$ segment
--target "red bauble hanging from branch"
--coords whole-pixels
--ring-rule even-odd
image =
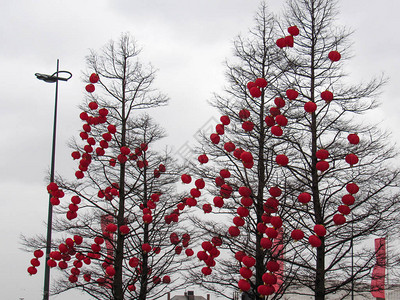
[[[324,101],[325,100],[326,103],[330,103],[333,99],[333,93],[327,90],[321,93],[321,97]]]
[[[330,53],[329,51],[328,57],[332,62],[336,62],[340,60],[341,58],[341,54],[337,51],[331,51]]]
[[[293,89],[288,89],[286,92],[286,94],[289,100],[294,100],[298,97],[299,93],[295,90]]]
[[[299,30],[297,26],[290,26],[288,29],[288,33],[293,36],[297,36],[299,34]]]
[[[357,134],[349,134],[347,138],[350,143],[355,145],[359,143],[360,140]]]

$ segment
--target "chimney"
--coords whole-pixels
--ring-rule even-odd
[[[194,300],[194,291],[188,291],[187,294],[187,299],[190,300]]]
[[[207,294],[207,300],[210,300],[210,294]]]

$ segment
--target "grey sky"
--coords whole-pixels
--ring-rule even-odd
[[[260,1],[250,0],[211,0],[195,1],[161,0],[145,1],[129,0],[111,1],[101,0],[71,1],[52,0],[34,1],[22,0],[0,2],[0,126],[2,133],[0,156],[1,223],[0,276],[2,299],[41,299],[43,272],[42,265],[37,275],[29,277],[26,270],[33,255],[19,251],[19,234],[33,235],[44,232],[48,197],[44,178],[50,165],[51,136],[54,98],[54,86],[37,80],[33,74],[37,72],[50,74],[55,71],[56,59],[60,58],[60,68],[73,72],[73,78],[68,83],[60,83],[60,94],[56,166],[57,172],[72,178],[75,166],[66,145],[70,137],[77,134],[81,124],[77,107],[83,99],[84,85],[81,80],[81,71],[85,69],[84,58],[89,48],[98,49],[110,39],[117,39],[122,32],[131,32],[143,49],[141,57],[144,62],[150,62],[159,70],[156,85],[171,98],[169,106],[155,110],[152,114],[166,129],[169,135],[166,143],[178,148],[186,141],[215,113],[207,104],[213,92],[220,92],[224,85],[224,74],[223,61],[231,55],[232,41],[237,34],[244,33],[254,24],[252,20]],[[353,52],[355,57],[346,68],[355,82],[385,73],[390,79],[380,98],[383,106],[371,117],[393,132],[395,140],[400,138],[399,104],[400,98],[398,91],[400,63],[399,55],[400,43],[398,36],[399,21],[398,14],[400,4],[395,0],[368,1],[354,0],[349,1],[341,0],[339,4],[340,14],[338,22],[355,30]],[[267,1],[274,12],[279,12],[284,2],[280,0]],[[72,295],[63,295],[53,299],[71,299]],[[74,299],[88,299],[88,296],[78,296]]]

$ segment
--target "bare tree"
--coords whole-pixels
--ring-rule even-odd
[[[230,177],[215,180],[217,187],[210,187],[208,191],[213,195],[226,192],[220,184],[226,184],[230,190],[221,209],[215,208],[212,213],[224,215],[228,218],[193,218],[196,226],[213,235],[219,234],[225,242],[219,247],[232,255],[223,259],[214,257],[216,264],[211,274],[205,277],[194,271],[192,276],[205,287],[229,298],[230,288],[238,286],[251,299],[265,294],[275,298],[284,296],[279,292],[314,295],[316,300],[340,291],[344,294],[359,290],[365,291],[375,259],[375,251],[363,247],[363,242],[375,235],[384,236],[393,231],[398,220],[398,199],[399,170],[392,163],[397,153],[391,145],[387,133],[380,130],[363,116],[377,107],[377,97],[385,79],[379,78],[357,85],[349,85],[342,65],[349,56],[349,32],[333,25],[337,13],[334,0],[288,0],[286,14],[279,23],[274,21],[262,4],[256,19],[256,25],[247,38],[239,37],[234,41],[234,62],[227,64],[229,86],[223,95],[217,95],[212,103],[223,115],[227,115],[232,122],[217,125],[217,136],[206,138],[198,154],[206,153],[212,162],[194,168],[192,173],[214,181],[220,169],[230,170]],[[262,275],[269,272],[268,261],[284,261],[285,269],[282,285],[272,285],[276,278]],[[253,154],[254,167],[243,165],[243,158],[226,149],[229,142],[234,142],[230,149],[241,148]],[[250,188],[252,201],[243,214],[240,190],[242,186]],[[279,226],[278,214],[283,221],[282,247],[276,241],[276,231]],[[240,250],[254,260],[254,268],[245,266],[239,255]],[[267,87],[247,83],[263,77],[269,82]],[[240,227],[239,235],[228,229],[232,218],[236,228]],[[250,116],[244,117],[237,113],[246,108]],[[279,187],[281,194],[275,188],[269,196],[270,187]],[[212,265],[213,261],[204,260],[202,253],[199,258]],[[271,242],[267,244],[264,233]],[[240,281],[239,272],[245,280]],[[236,126],[241,121],[243,128]]]
[[[80,141],[74,140],[71,144],[73,158],[79,160],[79,170],[75,173],[77,180],[70,181],[60,178],[48,187],[54,198],[59,199],[64,192],[72,196],[71,203],[61,203],[54,228],[63,238],[53,243],[55,248],[48,263],[52,266],[58,265],[63,274],[53,285],[53,292],[58,293],[74,288],[81,289],[97,299],[145,299],[149,297],[160,297],[172,289],[183,287],[177,276],[184,268],[187,258],[180,255],[183,247],[189,247],[189,234],[177,225],[180,212],[172,210],[180,197],[173,186],[182,170],[172,158],[169,151],[157,152],[154,144],[166,134],[146,113],[137,115],[137,110],[166,105],[168,98],[152,88],[155,72],[152,67],[144,65],[138,61],[139,48],[128,34],[123,34],[118,42],[111,41],[99,55],[93,50],[87,59],[90,82],[86,87],[88,94],[80,116],[84,123]],[[26,244],[35,247],[35,242],[27,239]],[[76,256],[73,264],[69,263],[72,256]],[[40,241],[36,241],[36,246],[40,246]]]

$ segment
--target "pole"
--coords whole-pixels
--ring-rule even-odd
[[[351,299],[354,300],[354,259],[353,242],[353,237],[354,235],[353,230],[354,230],[353,226],[354,221],[353,216],[352,214],[351,232]]]
[[[47,264],[47,262],[50,258],[51,243],[52,231],[52,218],[53,208],[51,202],[50,204],[51,195],[49,195],[49,199],[48,206],[49,204],[48,213],[47,229],[46,250],[45,272],[44,277],[44,285],[43,300],[48,300],[49,298],[50,269],[50,268]],[[58,93],[58,80],[56,80],[55,98],[54,113],[53,129],[52,146],[51,163],[50,178],[50,182],[54,182],[55,157],[56,139],[56,131],[57,115]],[[57,77],[59,70],[59,59],[57,59]]]

